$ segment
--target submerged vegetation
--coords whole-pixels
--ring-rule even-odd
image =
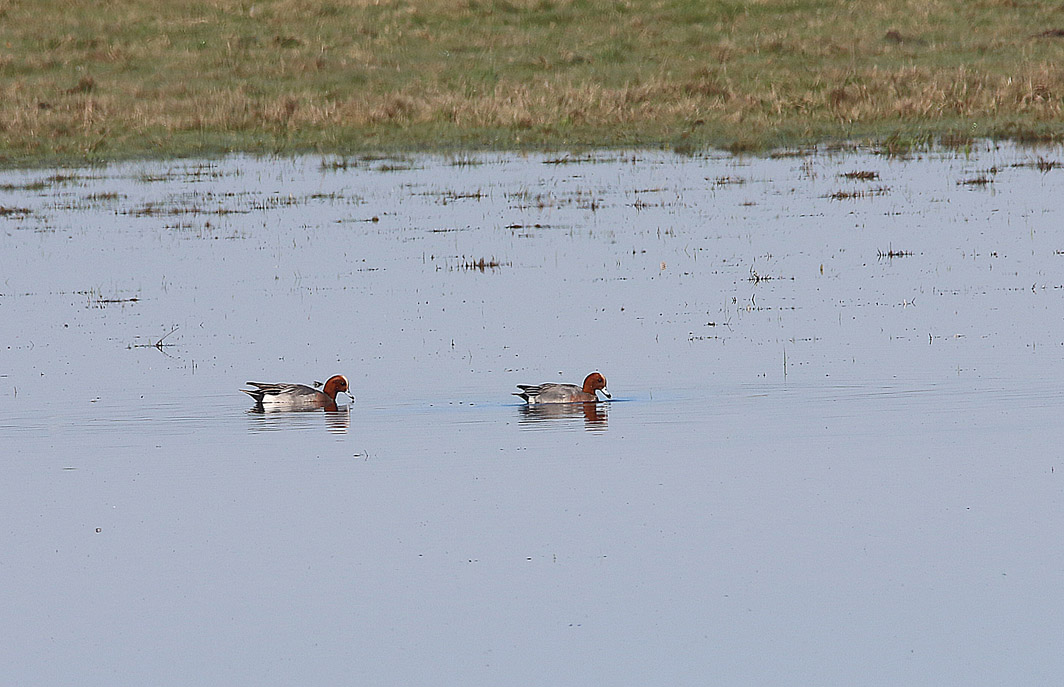
[[[741,151],[835,140],[869,141],[890,155],[933,142],[962,147],[981,137],[1058,142],[1064,135],[1064,5],[1054,0],[903,0],[887,3],[816,0],[192,0],[103,3],[66,0],[0,0],[0,164],[20,164],[52,160],[211,154],[233,151],[350,153],[412,149],[540,148],[571,149],[587,146],[667,146],[686,153],[711,145]]]

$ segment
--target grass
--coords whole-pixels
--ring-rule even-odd
[[[0,164],[12,165],[154,156],[212,155],[234,151],[277,153],[311,151],[337,155],[414,150],[539,149],[571,150],[589,147],[662,146],[689,153],[710,146],[742,151],[840,141],[870,142],[889,155],[932,143],[963,147],[982,137],[1051,142],[1064,139],[1064,5],[1054,0],[896,0],[890,3],[837,0],[132,0],[116,3],[65,0],[0,0]]]

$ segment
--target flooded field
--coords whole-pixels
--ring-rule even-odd
[[[1050,684],[1064,672],[1064,463],[1056,437],[1064,405],[1064,177],[1060,151],[986,146],[969,156],[946,152],[899,160],[857,152],[749,158],[634,152],[561,157],[490,155],[396,159],[234,159],[0,173],[0,608],[0,663],[12,684],[464,684]],[[344,373],[357,400],[332,412],[258,413],[239,389],[246,380],[310,383]],[[580,381],[594,369],[606,375],[614,401],[589,407],[523,407],[515,384]]]

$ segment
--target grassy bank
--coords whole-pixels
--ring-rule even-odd
[[[689,151],[708,146],[753,149],[830,140],[878,141],[901,147],[934,139],[957,143],[983,137],[1059,140],[1064,136],[1064,5],[1054,0],[900,0],[889,2],[842,0],[201,0],[125,0],[119,3],[85,0],[0,0],[0,164],[220,153],[225,151],[354,153],[380,150],[661,145]]]

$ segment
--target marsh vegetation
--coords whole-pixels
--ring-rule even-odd
[[[347,3],[321,0],[126,2],[118,9],[106,3],[3,1],[0,8],[0,163],[11,165],[53,161],[247,152],[439,150],[659,146],[686,152],[713,146],[739,151],[832,140],[873,142],[892,155],[931,142],[963,147],[980,138],[1059,140],[1064,92],[1064,10],[1059,3],[946,0],[864,3],[829,0],[706,2],[691,0],[363,0]]]

